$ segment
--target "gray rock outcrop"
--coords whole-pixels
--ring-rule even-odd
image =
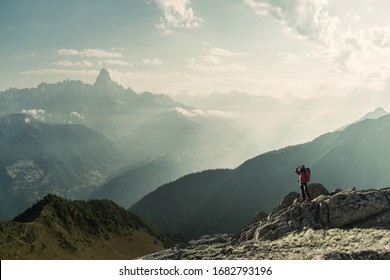
[[[357,191],[353,188],[341,191],[331,196],[323,186],[318,184],[315,189],[319,191],[314,195],[315,199],[301,203],[296,200],[297,193],[291,193],[286,196],[278,207],[273,210],[267,218],[249,225],[233,238],[233,241],[238,242],[253,240],[275,240],[291,232],[298,231],[308,227],[315,229],[321,229],[338,228],[357,223],[362,222],[369,218],[377,215],[381,215],[387,218],[390,210],[390,188],[378,190],[361,191]]]

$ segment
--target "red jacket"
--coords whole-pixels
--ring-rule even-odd
[[[301,184],[305,184],[309,182],[310,180],[310,171],[307,169],[306,168],[303,172],[303,170],[299,170],[298,168],[295,169],[295,173],[299,175],[298,182]]]

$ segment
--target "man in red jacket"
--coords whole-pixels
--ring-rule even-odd
[[[300,185],[301,193],[301,197],[302,195],[301,201],[305,201],[306,200],[310,201],[311,199],[309,194],[307,185],[310,180],[310,169],[305,167],[304,165],[300,165],[295,169],[295,173],[299,175],[298,181]]]

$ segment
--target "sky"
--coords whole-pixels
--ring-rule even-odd
[[[138,92],[149,91],[157,93],[204,95],[216,91],[222,92],[241,91],[251,94],[280,97],[290,94],[303,97],[332,96],[364,91],[385,91],[389,88],[390,64],[390,25],[388,13],[390,2],[383,0],[162,0],[66,0],[0,0],[0,89],[35,87],[41,82],[52,83],[68,79],[81,80],[86,83],[93,83],[101,68],[108,69],[113,80]]]

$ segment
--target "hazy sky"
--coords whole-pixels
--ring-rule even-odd
[[[385,0],[178,0],[33,0],[0,0],[0,91],[12,87],[35,87],[41,82],[55,82],[70,78],[93,83],[100,68],[105,67],[109,70],[113,79],[126,87],[130,87],[139,92],[146,90],[176,94],[186,90],[191,94],[204,94],[214,91],[245,91],[252,94],[265,94],[279,96],[290,93],[300,96],[310,96],[343,94],[363,89],[380,90],[385,89],[390,72],[390,2]]]

